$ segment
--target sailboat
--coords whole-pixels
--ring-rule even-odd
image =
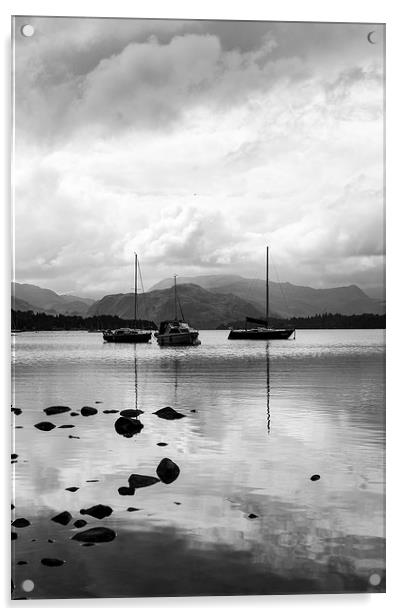
[[[160,346],[172,345],[177,346],[193,346],[200,345],[201,341],[198,339],[199,333],[198,331],[185,322],[183,312],[180,305],[180,308],[182,319],[178,320],[177,308],[178,304],[177,291],[177,277],[175,274],[174,279],[174,297],[175,315],[173,320],[167,320],[160,323],[159,331],[154,334]]]
[[[265,319],[258,319],[250,317],[246,317],[245,329],[233,329],[229,332],[228,339],[262,340],[279,339],[289,339],[292,334],[295,334],[295,329],[279,328],[269,328],[269,281],[268,277],[269,273],[269,248],[267,245],[266,252],[266,310]],[[259,327],[248,328],[248,323],[253,323]]]
[[[152,339],[152,332],[139,329],[136,328],[137,322],[138,285],[138,257],[135,252],[134,269],[134,328],[120,328],[113,330],[107,330],[103,332],[103,338],[105,342],[124,343],[145,343]]]

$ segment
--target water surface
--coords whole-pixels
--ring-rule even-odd
[[[67,332],[18,333],[13,338],[14,370],[14,404],[24,412],[12,418],[18,463],[11,465],[14,474],[13,515],[30,519],[30,527],[18,529],[13,546],[15,596],[37,598],[247,594],[381,591],[385,590],[384,487],[385,408],[384,401],[384,332],[379,330],[300,330],[295,341],[228,341],[226,331],[201,331],[202,346],[191,348],[159,348],[157,344],[106,344],[99,333]],[[161,483],[137,490],[133,497],[118,494],[132,472],[155,476],[156,466],[166,456],[180,467],[179,479],[168,485]],[[111,543],[88,546],[69,540],[77,531],[71,523],[78,518],[88,520],[87,528],[105,525],[118,533]],[[118,415],[102,413],[104,409],[142,408],[143,430],[132,438],[122,438],[113,428]],[[46,417],[42,409],[53,404],[66,404],[76,411],[86,404],[99,409],[92,417],[61,415]],[[79,510],[100,503],[112,507],[114,513],[103,521],[80,515]],[[165,421],[152,412],[169,405],[187,416],[175,421]],[[33,425],[44,420],[75,426],[41,433]],[[64,509],[72,513],[73,520],[65,528],[49,520]],[[62,567],[48,568],[40,563],[44,557],[64,559]],[[21,585],[27,578],[34,582],[33,592],[25,592]],[[80,488],[75,494],[65,490],[72,485]],[[320,481],[311,482],[312,474],[320,474]]]

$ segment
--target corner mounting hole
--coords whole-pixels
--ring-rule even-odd
[[[369,582],[372,586],[377,586],[380,584],[381,580],[381,578],[379,574],[378,573],[374,573],[370,575]]]
[[[26,592],[32,592],[32,591],[34,588],[34,583],[32,580],[28,579],[22,582],[22,589]]]
[[[35,31],[33,26],[30,24],[26,24],[21,27],[21,32],[23,36],[28,37],[32,37]]]

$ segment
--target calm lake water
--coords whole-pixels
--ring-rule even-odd
[[[295,340],[262,342],[227,340],[227,331],[200,331],[201,346],[192,348],[159,348],[157,344],[104,344],[100,333],[66,332],[17,333],[13,338],[14,374],[14,405],[23,410],[20,416],[11,415],[18,463],[12,465],[14,518],[26,517],[32,524],[15,530],[19,537],[12,542],[15,597],[48,598],[351,592],[385,591],[385,482],[385,335],[383,330],[299,330]],[[133,496],[121,496],[118,491],[132,473],[155,476],[156,467],[165,456],[180,466],[180,476],[171,484],[158,483],[137,490]],[[132,438],[122,438],[113,427],[119,414],[103,414],[104,409],[142,408],[143,431]],[[86,529],[100,526],[114,529],[115,541],[89,546],[69,539],[79,530],[72,525],[75,519],[87,519]],[[74,412],[86,404],[98,408],[97,415],[87,417],[64,414],[46,417],[42,409],[55,404],[68,405]],[[80,513],[80,509],[99,504],[111,506],[113,513],[102,521]],[[161,419],[152,412],[169,405],[187,416],[174,422]],[[67,509],[74,519],[65,527],[50,520],[53,516]],[[33,426],[40,421],[51,421],[59,428],[44,433]],[[50,568],[41,564],[43,558],[64,559],[63,566]],[[33,580],[34,590],[25,592],[24,580]],[[320,474],[320,481],[310,481],[312,474]],[[80,488],[74,493],[65,490],[73,486]]]

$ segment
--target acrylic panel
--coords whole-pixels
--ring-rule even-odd
[[[29,599],[385,592],[385,419],[384,182],[383,157],[385,24],[30,17],[13,17],[13,221],[11,471],[12,599]]]

